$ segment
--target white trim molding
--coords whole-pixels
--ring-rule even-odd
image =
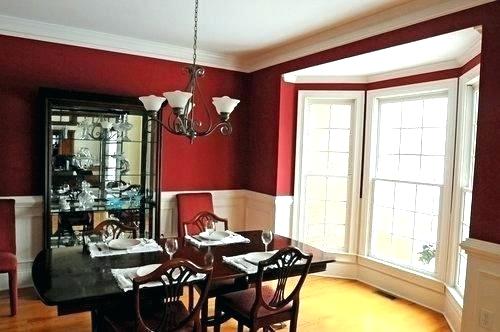
[[[112,34],[90,30],[31,20],[17,17],[0,15],[0,34],[43,41],[107,51],[134,55],[186,63],[192,62],[192,49],[164,43]],[[237,58],[232,56],[199,50],[197,52],[199,64],[212,67],[238,71],[246,71],[240,65]]]
[[[18,262],[18,283],[19,287],[27,287],[32,285],[31,272],[31,268],[33,261],[36,256],[43,248],[43,200],[41,196],[11,196],[7,197],[0,197],[3,199],[15,199],[16,237],[16,255]],[[0,274],[0,290],[8,288],[7,274]]]
[[[495,0],[414,0],[364,18],[359,19],[312,36],[283,46],[277,47],[266,53],[260,53],[243,56],[236,56],[223,53],[217,53],[200,50],[198,52],[199,63],[206,66],[244,72],[251,72],[284,62],[367,38],[418,23],[487,3]],[[188,63],[192,61],[192,52],[190,48],[147,40],[61,25],[54,24],[17,17],[0,15],[0,34],[101,50]]]
[[[468,255],[467,274],[466,289],[465,287],[462,327],[461,332],[492,331],[500,331],[500,244],[488,242],[476,239],[468,238],[461,245]]]
[[[281,47],[264,54],[256,55],[243,60],[243,66],[247,71],[251,72],[281,63],[344,45],[408,26],[467,9],[494,1],[495,0],[445,0],[441,1],[429,0],[418,0],[411,1],[376,14],[353,21],[341,26],[316,34],[315,35]]]

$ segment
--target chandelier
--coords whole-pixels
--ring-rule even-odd
[[[193,56],[192,64],[185,68],[190,77],[185,91],[175,91],[162,93],[164,97],[152,95],[139,97],[146,110],[150,112],[151,119],[159,124],[169,132],[175,135],[185,136],[190,139],[191,144],[196,137],[208,136],[218,128],[223,135],[230,135],[232,131],[232,127],[229,121],[230,114],[240,101],[227,96],[219,97],[213,97],[212,102],[215,107],[219,117],[218,123],[214,124],[208,108],[206,106],[198,84],[198,79],[204,76],[205,71],[204,68],[196,64],[197,56],[198,11],[198,0],[195,0],[194,21]],[[195,118],[195,111],[198,107],[195,103],[195,94],[199,103],[206,114],[208,121],[205,123]],[[163,108],[166,99],[171,111],[166,119],[162,122],[157,117],[158,111]]]

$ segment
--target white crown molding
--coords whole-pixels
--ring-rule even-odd
[[[359,83],[363,84],[368,82],[369,77],[364,75],[352,76],[323,75],[296,75],[288,73],[283,75],[284,81],[290,83],[299,84],[306,83],[304,84],[325,83]]]
[[[115,52],[148,57],[188,63],[192,62],[192,49],[168,44],[89,30],[31,20],[10,16],[0,15],[0,34],[31,39],[70,45]],[[197,56],[199,64],[212,67],[238,71],[245,71],[240,65],[237,58],[232,56],[199,50]]]
[[[377,82],[397,78],[411,76],[416,75],[438,71],[457,68],[461,67],[460,63],[455,60],[446,61],[405,69],[399,70],[378,74],[368,76],[368,83]]]
[[[407,26],[490,2],[495,0],[447,0],[443,1],[429,0],[415,0],[368,17],[363,18],[318,34],[312,37],[275,48],[266,53],[250,55],[240,57],[236,56],[199,50],[198,58],[201,65],[243,72],[250,72],[332,48]],[[10,16],[0,15],[0,34],[57,43],[115,52],[168,60],[189,63],[192,59],[192,50],[188,48],[157,42],[77,28],[14,17]]]
[[[468,62],[481,53],[481,38],[477,38],[479,39],[469,48],[458,57],[456,59],[458,63],[462,66],[463,66]]]
[[[493,1],[495,0],[449,0],[436,2],[435,0],[415,0],[374,15],[360,19],[336,28],[320,33],[316,35],[272,50],[264,54],[254,56],[243,59],[244,68],[250,72],[319,52],[401,28],[480,5]]]
[[[357,83],[364,84],[388,80],[398,78],[422,74],[432,72],[456,68],[461,67],[460,63],[455,60],[441,62],[405,69],[388,72],[379,74],[371,75],[345,76],[321,75],[302,75],[284,74],[283,77],[286,82],[297,84],[304,83],[308,84],[321,83]]]

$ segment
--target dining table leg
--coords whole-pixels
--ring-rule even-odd
[[[101,327],[100,316],[97,308],[93,308],[91,311],[91,320],[92,332],[97,332],[101,330]]]

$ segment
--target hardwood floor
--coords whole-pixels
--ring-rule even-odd
[[[389,332],[402,332],[406,331],[417,332],[440,332],[451,331],[444,317],[440,314],[405,300],[397,299],[391,299],[377,293],[375,289],[362,283],[355,281],[314,276],[309,276],[301,294],[301,303],[299,319],[299,331],[310,332],[337,331],[358,332],[374,332],[378,331]],[[56,308],[46,306],[38,300],[33,289],[22,289],[20,293],[20,299],[17,317],[10,317],[7,292],[0,293],[0,331],[69,331],[73,332],[90,331],[90,313],[84,313],[57,317]],[[236,331],[236,322],[231,320],[223,325],[223,331]],[[287,331],[286,328],[279,331]]]

